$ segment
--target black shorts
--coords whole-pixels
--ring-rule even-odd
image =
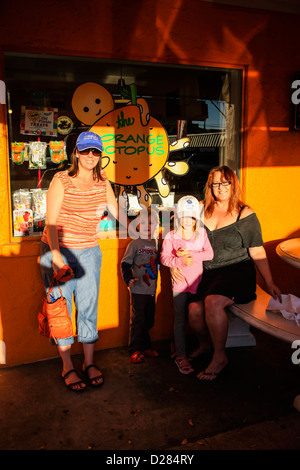
[[[218,268],[207,270],[204,269],[202,279],[198,287],[196,297],[197,295],[198,300],[203,300],[209,295],[222,295],[232,300],[236,303],[247,303],[256,299],[256,271],[255,266],[252,260],[247,260],[234,264]]]

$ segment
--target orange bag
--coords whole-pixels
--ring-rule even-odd
[[[73,335],[73,328],[67,306],[67,301],[63,296],[56,276],[53,277],[47,296],[43,300],[43,305],[42,312],[39,313],[38,317],[40,334],[53,338],[57,344],[57,339],[61,339],[69,337]],[[61,295],[58,299],[53,301],[50,295],[53,289],[55,280],[56,281]],[[71,277],[74,276],[72,272]]]

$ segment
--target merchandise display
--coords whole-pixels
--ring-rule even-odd
[[[32,196],[32,204],[33,218],[33,222],[34,232],[38,232],[43,230],[45,225],[46,215],[46,200],[47,190],[41,189],[33,189],[31,190]]]
[[[39,235],[44,230],[46,215],[46,199],[47,189],[41,189],[42,174],[40,170],[47,170],[47,164],[52,168],[54,163],[56,167],[62,162],[67,160],[66,146],[64,141],[53,140],[49,142],[41,142],[38,137],[38,141],[24,142],[11,142],[11,159],[12,163],[20,166],[25,162],[29,163],[18,171],[24,170],[24,173],[28,170],[37,170],[37,181],[34,182],[37,187],[36,189],[19,189],[12,192],[13,211],[13,236],[20,237],[35,235]]]
[[[52,162],[58,164],[63,161],[67,159],[65,145],[64,141],[50,141],[49,144],[50,153]]]
[[[13,192],[13,218],[14,236],[29,236],[33,234],[33,213],[31,207],[31,194],[28,189],[21,189]]]
[[[45,226],[46,212],[46,198],[47,190],[43,189],[21,189],[13,192],[13,220],[14,236],[29,236],[34,235],[35,232],[41,232]]]
[[[28,168],[31,169],[45,169],[47,168],[46,161],[46,157],[47,143],[45,142],[30,142],[29,145],[29,164]]]
[[[24,162],[25,144],[26,143],[20,142],[13,142],[11,145],[12,155],[12,159],[13,163],[20,165],[21,164]]]

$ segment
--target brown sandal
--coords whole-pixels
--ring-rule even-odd
[[[86,385],[83,380],[81,380],[71,383],[68,384],[67,385],[66,380],[69,376],[71,373],[75,373],[78,375],[76,370],[74,369],[70,369],[67,373],[62,376],[63,381],[64,380],[66,387],[72,391],[77,392],[81,392],[85,390],[86,389]],[[80,385],[80,387],[75,387],[78,385]]]
[[[102,385],[103,383],[103,376],[98,366],[94,364],[92,364],[88,366],[83,370],[82,371],[86,377],[87,380],[90,385],[94,387],[98,387]],[[90,377],[88,373],[88,370],[92,367],[96,369],[100,372],[100,374],[94,377]],[[98,381],[98,379],[101,379],[101,381]]]

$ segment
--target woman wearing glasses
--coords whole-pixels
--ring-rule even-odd
[[[227,364],[228,360],[225,351],[225,345],[227,337],[228,323],[225,308],[234,303],[247,303],[256,298],[256,266],[266,282],[269,293],[275,298],[281,298],[279,289],[274,284],[263,244],[260,224],[254,211],[242,202],[239,182],[233,170],[226,166],[214,168],[210,173],[205,187],[204,208],[204,222],[207,233],[214,252],[214,259],[204,262],[204,270],[202,280],[198,288],[197,294],[199,301],[190,304],[189,313],[189,321],[191,326],[197,334],[200,346],[190,357],[196,357],[209,348],[209,336],[213,342],[214,350],[212,360],[208,367],[197,376],[201,380],[215,380]]]
[[[88,382],[93,386],[100,386],[103,382],[103,377],[98,367],[93,363],[94,345],[98,338],[97,323],[98,300],[102,254],[98,242],[98,228],[102,213],[108,206],[116,218],[118,213],[117,203],[111,186],[105,174],[101,168],[101,158],[103,146],[99,135],[89,132],[82,132],[78,138],[72,156],[72,163],[70,168],[65,171],[57,172],[53,178],[47,194],[47,204],[46,225],[41,242],[40,266],[42,275],[46,288],[50,285],[54,273],[57,274],[65,264],[73,270],[74,277],[66,282],[60,283],[62,294],[67,300],[68,309],[71,316],[73,296],[74,294],[77,311],[77,325],[78,341],[83,343],[84,359],[82,371],[86,376]],[[86,388],[86,384],[74,369],[71,356],[71,345],[74,341],[73,336],[57,340],[58,350],[63,362],[63,369],[62,373],[66,386],[73,391],[82,391]],[[61,296],[56,285],[51,294],[54,300]]]

